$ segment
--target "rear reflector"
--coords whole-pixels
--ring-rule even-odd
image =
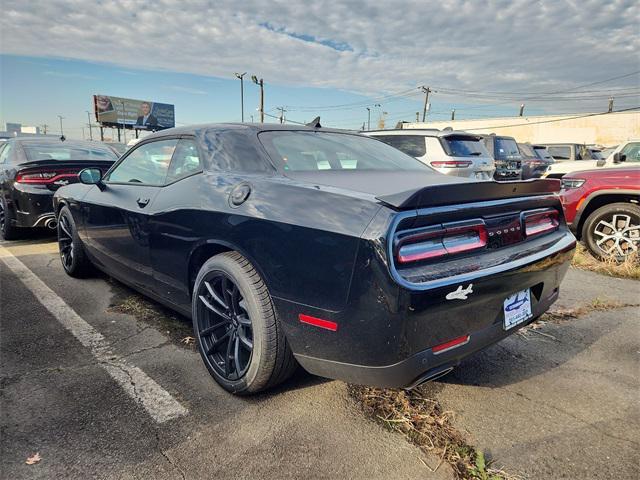
[[[436,346],[432,347],[432,352],[435,354],[439,354],[465,344],[470,340],[470,335],[466,335],[454,339]]]
[[[548,210],[540,212],[535,212],[525,215],[524,221],[525,225],[525,233],[527,237],[533,236],[557,230],[559,226],[558,212],[555,210]]]
[[[322,319],[307,315],[303,314],[299,314],[299,318],[300,322],[304,323],[325,329],[336,332],[338,328],[338,324],[335,322]]]
[[[431,166],[438,168],[467,168],[472,165],[472,161],[431,161]]]

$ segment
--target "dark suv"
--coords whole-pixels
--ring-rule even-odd
[[[482,135],[483,142],[495,160],[495,165],[496,169],[494,175],[495,180],[516,180],[521,179],[522,171],[522,158],[516,140],[512,137],[491,134],[489,135]]]

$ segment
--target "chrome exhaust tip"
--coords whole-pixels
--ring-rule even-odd
[[[452,371],[454,367],[450,366],[440,370],[429,372],[412,383],[410,386],[406,387],[406,390],[411,390],[427,382],[435,380],[442,377],[446,375]]]
[[[57,228],[57,222],[55,218],[51,218],[45,221],[45,227],[51,230],[53,230]]]

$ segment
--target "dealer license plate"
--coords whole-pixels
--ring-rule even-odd
[[[513,327],[526,321],[532,317],[530,290],[526,289],[510,296],[505,300],[503,305],[504,313],[504,322],[503,326],[505,330],[513,328]]]

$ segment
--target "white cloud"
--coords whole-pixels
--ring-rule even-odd
[[[483,90],[544,91],[566,88],[637,69],[640,38],[637,33],[640,4],[635,0],[614,0],[604,3],[599,0],[563,1],[498,0],[486,3],[453,0],[437,2],[418,0],[405,2],[321,1],[307,2],[250,0],[244,1],[167,0],[147,1],[32,0],[28,2],[5,0],[0,18],[1,48],[4,53],[38,56],[53,56],[111,63],[127,68],[162,69],[231,78],[235,71],[256,72],[268,83],[302,86],[329,87],[376,94],[402,90],[420,84],[463,89]],[[637,78],[627,79],[626,85],[637,85]]]

